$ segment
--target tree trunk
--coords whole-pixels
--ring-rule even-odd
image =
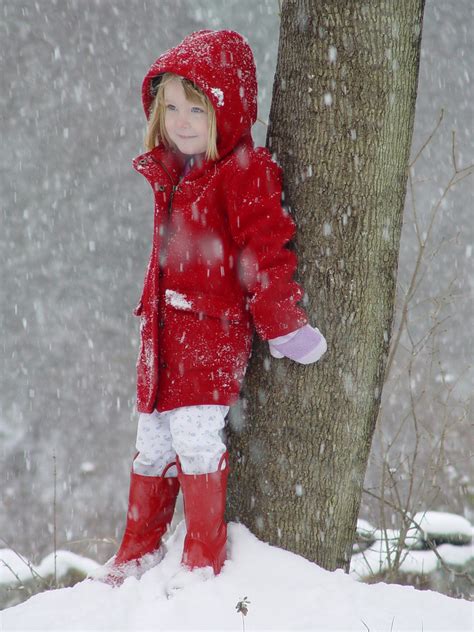
[[[232,410],[230,427],[231,477],[229,488],[229,518],[243,522],[261,539],[304,556],[327,569],[344,568],[348,571],[365,472],[379,406],[392,327],[399,245],[415,107],[424,0],[330,0],[287,0],[282,7],[279,49],[267,143],[284,172],[286,201],[298,225],[296,247],[299,258],[299,279],[307,293],[306,308],[312,325],[318,326],[328,339],[328,352],[318,364],[303,366],[286,359],[276,360],[270,357],[267,344],[256,339],[240,408]]]

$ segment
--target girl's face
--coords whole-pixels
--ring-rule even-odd
[[[186,98],[183,86],[178,79],[173,79],[164,87],[165,111],[165,128],[170,139],[183,154],[192,155],[203,153],[207,151],[209,125],[207,110],[201,105]]]

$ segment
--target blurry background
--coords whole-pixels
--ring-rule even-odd
[[[279,23],[277,0],[159,0],[1,0],[0,5],[0,67],[2,82],[0,97],[0,309],[0,473],[1,479],[0,548],[10,546],[33,559],[53,549],[53,516],[56,511],[57,545],[104,561],[115,547],[95,540],[120,537],[123,528],[135,434],[135,362],[138,349],[138,322],[131,314],[140,294],[151,243],[153,203],[150,185],[131,169],[130,160],[143,150],[145,124],[140,95],[142,78],[154,59],[193,30],[232,28],[246,35],[255,54],[259,81],[259,118],[267,121],[278,45]],[[431,248],[437,255],[425,261],[411,326],[415,339],[421,339],[433,323],[433,309],[443,325],[437,330],[436,348],[428,345],[418,369],[407,378],[428,396],[420,411],[420,422],[427,431],[425,442],[436,444],[445,427],[444,410],[456,417],[437,466],[436,494],[427,493],[420,508],[453,511],[472,519],[472,491],[467,481],[469,462],[468,424],[472,386],[472,180],[467,178],[447,193],[433,224]],[[446,111],[441,126],[416,166],[417,208],[422,231],[428,231],[431,209],[451,175],[451,130],[456,130],[458,164],[462,168],[472,161],[472,10],[470,0],[427,0],[413,149],[415,154],[435,126],[442,108]],[[395,357],[392,385],[384,394],[384,407],[367,477],[367,487],[378,485],[385,440],[398,428],[408,403],[405,345]],[[400,256],[399,307],[417,259],[417,243],[408,199]],[[400,461],[413,444],[413,431],[407,423],[398,435],[395,459]],[[377,502],[365,495],[361,515],[377,522]],[[422,475],[431,476],[432,454],[428,448],[416,464]],[[258,122],[253,129],[256,144],[265,144],[266,127]]]

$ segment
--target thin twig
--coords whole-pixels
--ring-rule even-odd
[[[10,549],[28,568],[33,577],[43,583],[46,581],[33,567],[30,561],[27,560],[2,537],[0,535],[0,540],[2,540],[8,549]]]
[[[390,348],[385,371],[385,380],[386,382],[392,368],[394,358],[408,317],[408,305],[418,289],[421,282],[426,272],[418,279],[418,276],[425,251],[430,238],[436,216],[440,208],[443,201],[450,190],[460,181],[473,172],[468,172],[457,178],[458,174],[472,168],[468,167],[460,171],[456,171],[455,163],[453,163],[454,171],[437,202],[432,208],[430,222],[424,240],[419,237],[419,228],[417,223],[415,199],[413,193],[413,210],[415,217],[416,231],[419,242],[419,248],[408,290],[405,293],[401,309],[402,316],[397,331]],[[409,173],[409,182],[411,182],[412,177]]]
[[[415,231],[419,246],[417,257],[408,290],[404,293],[404,297],[401,308],[402,318],[390,348],[385,371],[385,380],[386,382],[391,370],[396,351],[400,343],[401,336],[406,324],[409,303],[417,290],[426,273],[426,269],[418,280],[418,276],[426,247],[429,241],[436,216],[445,198],[451,189],[466,177],[472,174],[473,164],[459,170],[456,157],[456,140],[455,131],[452,132],[451,157],[453,172],[449,180],[437,202],[432,208],[430,222],[424,239],[422,238],[418,220],[413,180],[412,168],[434,136],[439,128],[444,116],[444,109],[441,109],[439,118],[435,126],[410,163],[408,169],[408,181],[414,219]]]
[[[53,449],[53,540],[54,562],[54,585],[57,589],[57,502],[56,504],[57,481],[56,458],[55,452]]]
[[[415,157],[409,164],[409,170],[415,164],[421,155],[428,144],[430,143],[438,129],[443,119],[444,115],[444,110],[443,107],[440,111],[440,115],[437,123],[432,131],[415,156]]]
[[[456,576],[466,578],[472,586],[474,584],[474,580],[467,571],[457,571],[446,564],[434,545],[429,538],[425,542],[434,553],[444,570]],[[423,530],[419,523],[412,517],[408,515],[407,511],[393,503],[382,498],[373,492],[365,488],[364,487],[363,492],[381,502],[385,503],[393,509],[400,513],[403,517],[414,525],[423,533]]]
[[[24,583],[19,576],[7,562],[0,558],[0,562],[10,571],[17,581],[19,585],[18,587],[21,587],[23,584]]]
[[[452,161],[455,172],[456,174],[458,171],[456,162],[455,147],[455,130],[452,130]]]

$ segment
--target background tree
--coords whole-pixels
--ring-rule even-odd
[[[296,245],[300,261],[299,279],[307,291],[306,307],[312,323],[319,326],[328,339],[328,351],[322,362],[305,368],[286,360],[273,360],[265,345],[256,340],[240,411],[233,411],[231,443],[230,517],[241,520],[263,539],[298,553],[329,569],[348,568],[366,466],[379,407],[392,327],[400,235],[415,107],[424,0],[402,0],[396,3],[373,0],[363,4],[353,0],[286,1],[282,5],[280,39],[267,143],[285,173],[285,198],[298,224]]]

